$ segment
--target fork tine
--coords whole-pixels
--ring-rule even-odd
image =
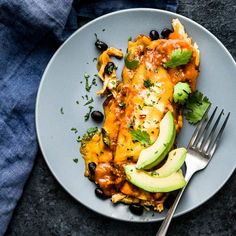
[[[213,143],[212,144],[212,148],[209,150],[208,151],[207,155],[211,158],[215,152],[217,147],[218,147],[221,137],[225,128],[230,115],[230,111],[227,115],[226,120],[225,118],[224,122],[221,127],[220,130],[217,135]]]
[[[214,137],[214,133],[217,127],[222,115],[224,110],[222,108],[222,110],[217,119],[215,123],[214,124],[213,128],[211,129],[210,133],[206,139],[205,138],[203,145],[202,143],[203,148],[203,152],[207,152],[208,148],[209,150],[210,144],[211,144]]]
[[[205,127],[204,126],[204,130],[203,133],[202,133],[197,145],[197,149],[198,147],[201,151],[202,148],[202,144],[205,142],[207,135],[207,131],[212,122],[213,119],[218,108],[217,106],[216,106],[209,119]]]
[[[202,119],[199,123],[195,129],[193,134],[188,145],[188,148],[193,146],[193,145],[199,136],[200,132],[201,133],[204,122],[205,124],[205,119],[208,112],[211,106],[211,104],[210,104],[204,114]],[[217,108],[218,107],[214,108],[217,109]]]

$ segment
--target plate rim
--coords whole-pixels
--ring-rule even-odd
[[[53,176],[66,192],[82,205],[96,213],[112,219],[121,221],[125,222],[138,223],[146,223],[157,222],[162,220],[166,217],[164,215],[157,219],[139,220],[133,219],[131,220],[119,218],[111,215],[107,215],[102,212],[99,212],[83,203],[78,200],[74,194],[70,192],[66,185],[63,184],[63,181],[60,181],[59,178],[50,163],[44,150],[41,138],[40,139],[39,118],[39,108],[40,96],[41,92],[45,79],[47,73],[50,67],[54,60],[62,49],[67,43],[69,41],[77,34],[85,28],[98,21],[104,18],[114,15],[121,14],[127,12],[152,12],[157,14],[162,13],[170,15],[173,17],[181,18],[193,24],[198,27],[212,37],[224,51],[231,60],[236,69],[236,63],[232,55],[219,39],[212,33],[203,26],[191,19],[185,16],[170,11],[152,8],[130,8],[128,9],[120,10],[105,14],[90,21],[81,27],[79,28],[68,37],[54,53],[47,65],[45,69],[41,78],[37,93],[35,107],[35,119],[37,140],[44,159],[49,169]],[[178,217],[192,211],[197,208],[203,205],[219,192],[219,191],[227,182],[234,172],[236,167],[236,162],[234,167],[228,174],[226,178],[222,182],[212,195],[201,201],[201,203],[183,211],[178,213],[175,213],[173,217]]]

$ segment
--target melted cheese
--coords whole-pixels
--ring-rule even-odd
[[[173,103],[173,90],[176,83],[188,81],[193,91],[196,89],[196,83],[199,72],[198,69],[200,57],[198,48],[196,44],[192,45],[191,40],[185,32],[183,27],[178,20],[173,20],[174,33],[170,34],[169,39],[162,39],[151,41],[150,37],[140,35],[133,41],[129,41],[128,46],[128,51],[129,59],[139,60],[139,65],[134,71],[124,67],[122,74],[123,80],[118,86],[113,89],[108,87],[108,80],[116,80],[116,76],[110,77],[104,77],[104,69],[111,56],[123,54],[119,50],[112,48],[102,53],[99,59],[98,68],[101,80],[104,80],[104,87],[99,93],[103,94],[107,87],[112,93],[114,97],[108,97],[104,104],[105,119],[103,127],[109,138],[110,144],[104,144],[102,132],[96,133],[91,140],[82,143],[81,152],[85,160],[86,166],[85,176],[89,176],[88,167],[88,163],[94,162],[98,165],[95,177],[95,181],[103,190],[106,194],[111,195],[118,193],[114,199],[125,202],[145,201],[144,205],[153,205],[156,210],[163,209],[163,202],[167,195],[153,194],[148,193],[133,186],[132,184],[125,182],[125,178],[122,165],[131,162],[136,163],[140,153],[146,146],[139,142],[134,141],[131,133],[131,129],[144,131],[147,132],[152,143],[156,140],[159,134],[159,125],[161,120],[167,111],[171,111],[174,115],[177,132],[181,129],[183,121],[182,112],[179,106]],[[163,65],[170,57],[172,51],[179,48],[193,51],[191,61],[186,65],[167,70]],[[159,197],[163,200],[158,202]],[[145,85],[146,80],[149,86]]]

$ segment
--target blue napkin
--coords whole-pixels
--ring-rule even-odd
[[[178,0],[159,0],[155,1],[127,0],[84,0],[72,2],[72,0],[1,0],[0,3],[0,235],[3,235],[6,230],[14,209],[22,193],[24,185],[31,171],[38,149],[35,129],[34,114],[36,95],[40,80],[43,72],[52,55],[59,46],[72,32],[78,28],[77,21],[83,18],[91,19],[103,14],[116,10],[134,7],[150,7],[176,11]]]

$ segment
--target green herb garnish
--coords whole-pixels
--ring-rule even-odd
[[[78,136],[76,140],[77,142],[81,142],[82,140],[80,136]]]
[[[78,163],[78,158],[74,158],[73,161],[76,163]]]
[[[130,60],[132,61],[128,60],[128,58],[129,54],[126,54],[125,58],[124,56],[125,65],[127,68],[132,70],[136,69],[139,63],[139,61],[137,60]]]
[[[128,41],[132,41],[132,37],[130,36],[128,39]]]
[[[96,79],[97,78],[93,78],[92,83],[92,85],[97,86]]]
[[[181,50],[179,47],[179,49],[175,49],[171,54],[170,60],[165,63],[164,64],[165,67],[170,68],[174,68],[178,66],[187,64],[190,60],[192,55],[192,51],[185,49]]]
[[[133,141],[137,141],[141,143],[141,144],[145,146],[147,145],[151,145],[151,142],[149,134],[145,131],[140,130],[140,129],[133,130],[135,129],[133,129],[129,132],[131,132],[132,138]]]
[[[87,73],[84,73],[84,78],[89,78],[91,76]]]
[[[85,106],[90,104],[94,101],[92,97],[83,105]]]
[[[60,113],[63,114],[64,114],[64,108],[62,106],[60,109]]]
[[[85,86],[86,91],[89,92],[90,92],[92,85],[89,85],[89,80],[88,80],[90,76],[89,77],[88,73],[84,73],[84,77],[86,81]]]
[[[77,128],[73,128],[75,127],[71,128],[71,132],[72,130],[75,134],[76,133],[78,132]]]
[[[98,132],[98,128],[96,127],[91,127],[93,128],[89,128],[86,133],[85,135],[84,133],[82,140],[80,141],[87,141],[91,140],[92,137]]]
[[[211,103],[208,98],[198,91],[195,92],[189,96],[189,98],[186,102],[185,107],[187,110],[188,111],[184,113],[186,118],[190,124],[195,124],[201,120],[202,120],[203,117],[206,111],[211,104]]]
[[[146,79],[146,81],[145,79],[143,83],[146,88],[149,88],[153,86],[154,84],[148,79]]]
[[[86,122],[87,121],[88,121],[89,118],[92,110],[93,108],[93,106],[89,106],[89,112],[85,114],[84,118]]]

